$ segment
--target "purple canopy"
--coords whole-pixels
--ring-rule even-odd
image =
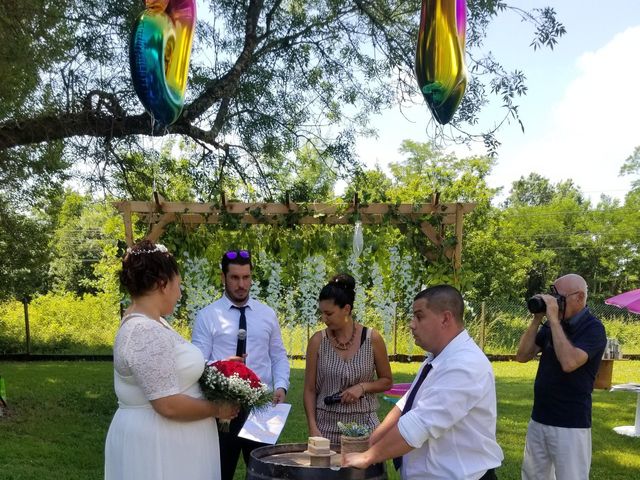
[[[640,288],[635,290],[629,291],[610,298],[605,300],[605,304],[612,305],[617,307],[624,308],[631,312],[636,313],[640,313]]]

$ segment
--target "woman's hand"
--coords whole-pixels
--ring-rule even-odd
[[[240,408],[238,404],[230,402],[226,402],[214,402],[217,407],[217,412],[215,416],[216,417],[223,420],[230,420],[234,418],[239,414]]]
[[[362,383],[360,383],[350,387],[342,392],[341,397],[341,402],[346,404],[350,403],[354,403],[358,401],[365,393]]]

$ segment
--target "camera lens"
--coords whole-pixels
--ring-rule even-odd
[[[546,312],[546,304],[544,300],[540,297],[534,296],[527,301],[527,307],[530,312],[534,314]]]

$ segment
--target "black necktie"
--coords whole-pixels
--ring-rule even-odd
[[[247,306],[246,306],[239,307],[234,305],[231,307],[240,311],[239,328],[239,333],[237,343],[236,356],[241,357],[246,353],[246,328],[247,330],[245,310],[246,310]],[[244,329],[244,338],[240,339],[240,331]]]
[[[427,375],[432,368],[431,363],[428,363],[422,370],[419,376],[417,381],[414,386],[411,390],[401,414],[401,416],[410,411],[412,407],[417,393],[425,379]],[[403,456],[393,458],[393,463],[396,469],[397,470],[401,469]]]

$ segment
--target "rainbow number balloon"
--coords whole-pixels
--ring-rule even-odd
[[[417,80],[426,101],[436,120],[443,125],[451,120],[463,97],[467,82],[467,73],[464,61],[465,53],[466,7],[466,0],[422,0],[421,18],[416,55],[416,72]]]
[[[130,53],[130,62],[132,78],[135,90],[142,103],[157,121],[165,125],[170,125],[178,119],[183,108],[192,42],[196,18],[196,0],[145,0],[146,8],[135,22],[131,38]]]

